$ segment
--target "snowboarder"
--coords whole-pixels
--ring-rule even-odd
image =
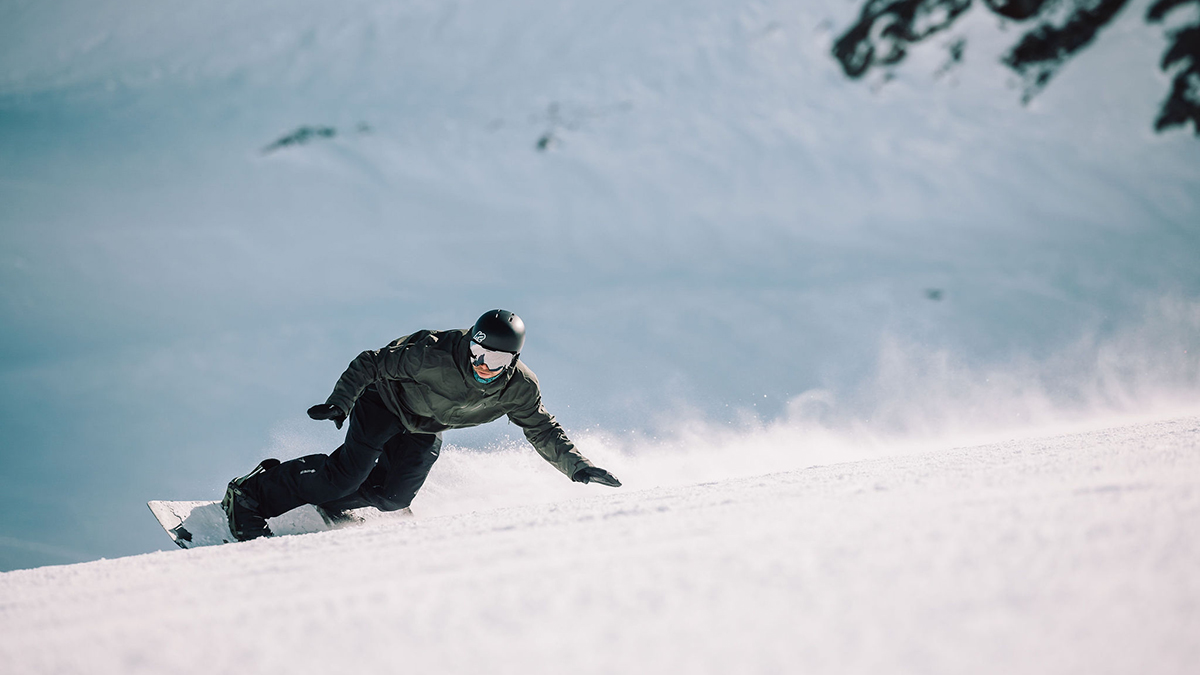
[[[622,484],[608,471],[595,466],[578,452],[559,424],[543,407],[537,377],[519,358],[526,333],[522,319],[505,310],[491,310],[480,317],[471,329],[436,331],[423,330],[398,339],[379,350],[363,352],[349,364],[326,403],[312,406],[307,413],[314,420],[332,420],[340,430],[348,416],[349,426],[344,443],[330,454],[315,454],[283,462],[273,459],[264,460],[248,474],[230,481],[222,503],[233,535],[241,541],[271,535],[266,520],[305,504],[314,504],[335,521],[350,509],[371,506],[385,512],[408,508],[438,456],[444,430],[477,426],[505,416],[521,428],[539,454],[574,481],[618,487]]]

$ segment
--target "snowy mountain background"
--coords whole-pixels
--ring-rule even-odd
[[[587,455],[625,480],[630,493],[834,463],[1195,412],[1200,384],[1200,145],[1188,127],[1156,133],[1153,124],[1173,77],[1159,68],[1167,40],[1163,25],[1146,25],[1147,2],[1131,2],[1025,106],[1015,74],[1000,61],[1015,36],[979,2],[940,37],[912,46],[902,66],[877,77],[847,80],[831,48],[862,10],[856,2],[377,2],[4,1],[0,15],[0,570],[129,555],[170,546],[144,507],[146,499],[218,499],[225,483],[268,455],[288,457],[337,447],[338,433],[305,417],[356,353],[420,328],[464,327],[486,308],[507,307],[524,317],[530,332],[524,358],[542,379],[546,403]],[[434,517],[595,495],[542,464],[511,425],[447,434],[447,449],[413,510]],[[1195,20],[1183,5],[1167,29]],[[960,60],[947,56],[960,38],[968,45]]]

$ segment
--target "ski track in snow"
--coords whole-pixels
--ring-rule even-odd
[[[0,661],[8,673],[326,673],[331,672],[546,673],[816,673],[1186,673],[1200,658],[1200,416],[1062,436],[824,466],[690,486],[610,493],[571,501],[413,520],[379,520],[362,528],[0,574]]]

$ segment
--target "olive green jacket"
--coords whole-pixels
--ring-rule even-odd
[[[506,416],[523,430],[527,438],[540,455],[569,477],[593,464],[580,454],[552,415],[542,405],[538,380],[530,368],[518,360],[515,368],[507,368],[498,379],[480,384],[470,367],[468,329],[445,331],[422,331],[397,339],[382,349],[363,352],[353,360],[340,378],[327,402],[349,414],[358,398],[368,386],[375,385],[386,407],[400,419],[407,430],[418,433],[435,433],[450,429],[473,427]]]

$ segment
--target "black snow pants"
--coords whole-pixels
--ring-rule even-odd
[[[442,434],[416,434],[404,428],[400,419],[387,409],[373,385],[358,399],[350,413],[348,430],[344,444],[328,455],[315,454],[284,462],[260,475],[252,488],[258,493],[261,516],[273,517],[305,504],[315,504],[332,511],[372,506],[382,511],[393,511],[408,507],[425,480],[440,451]]]

